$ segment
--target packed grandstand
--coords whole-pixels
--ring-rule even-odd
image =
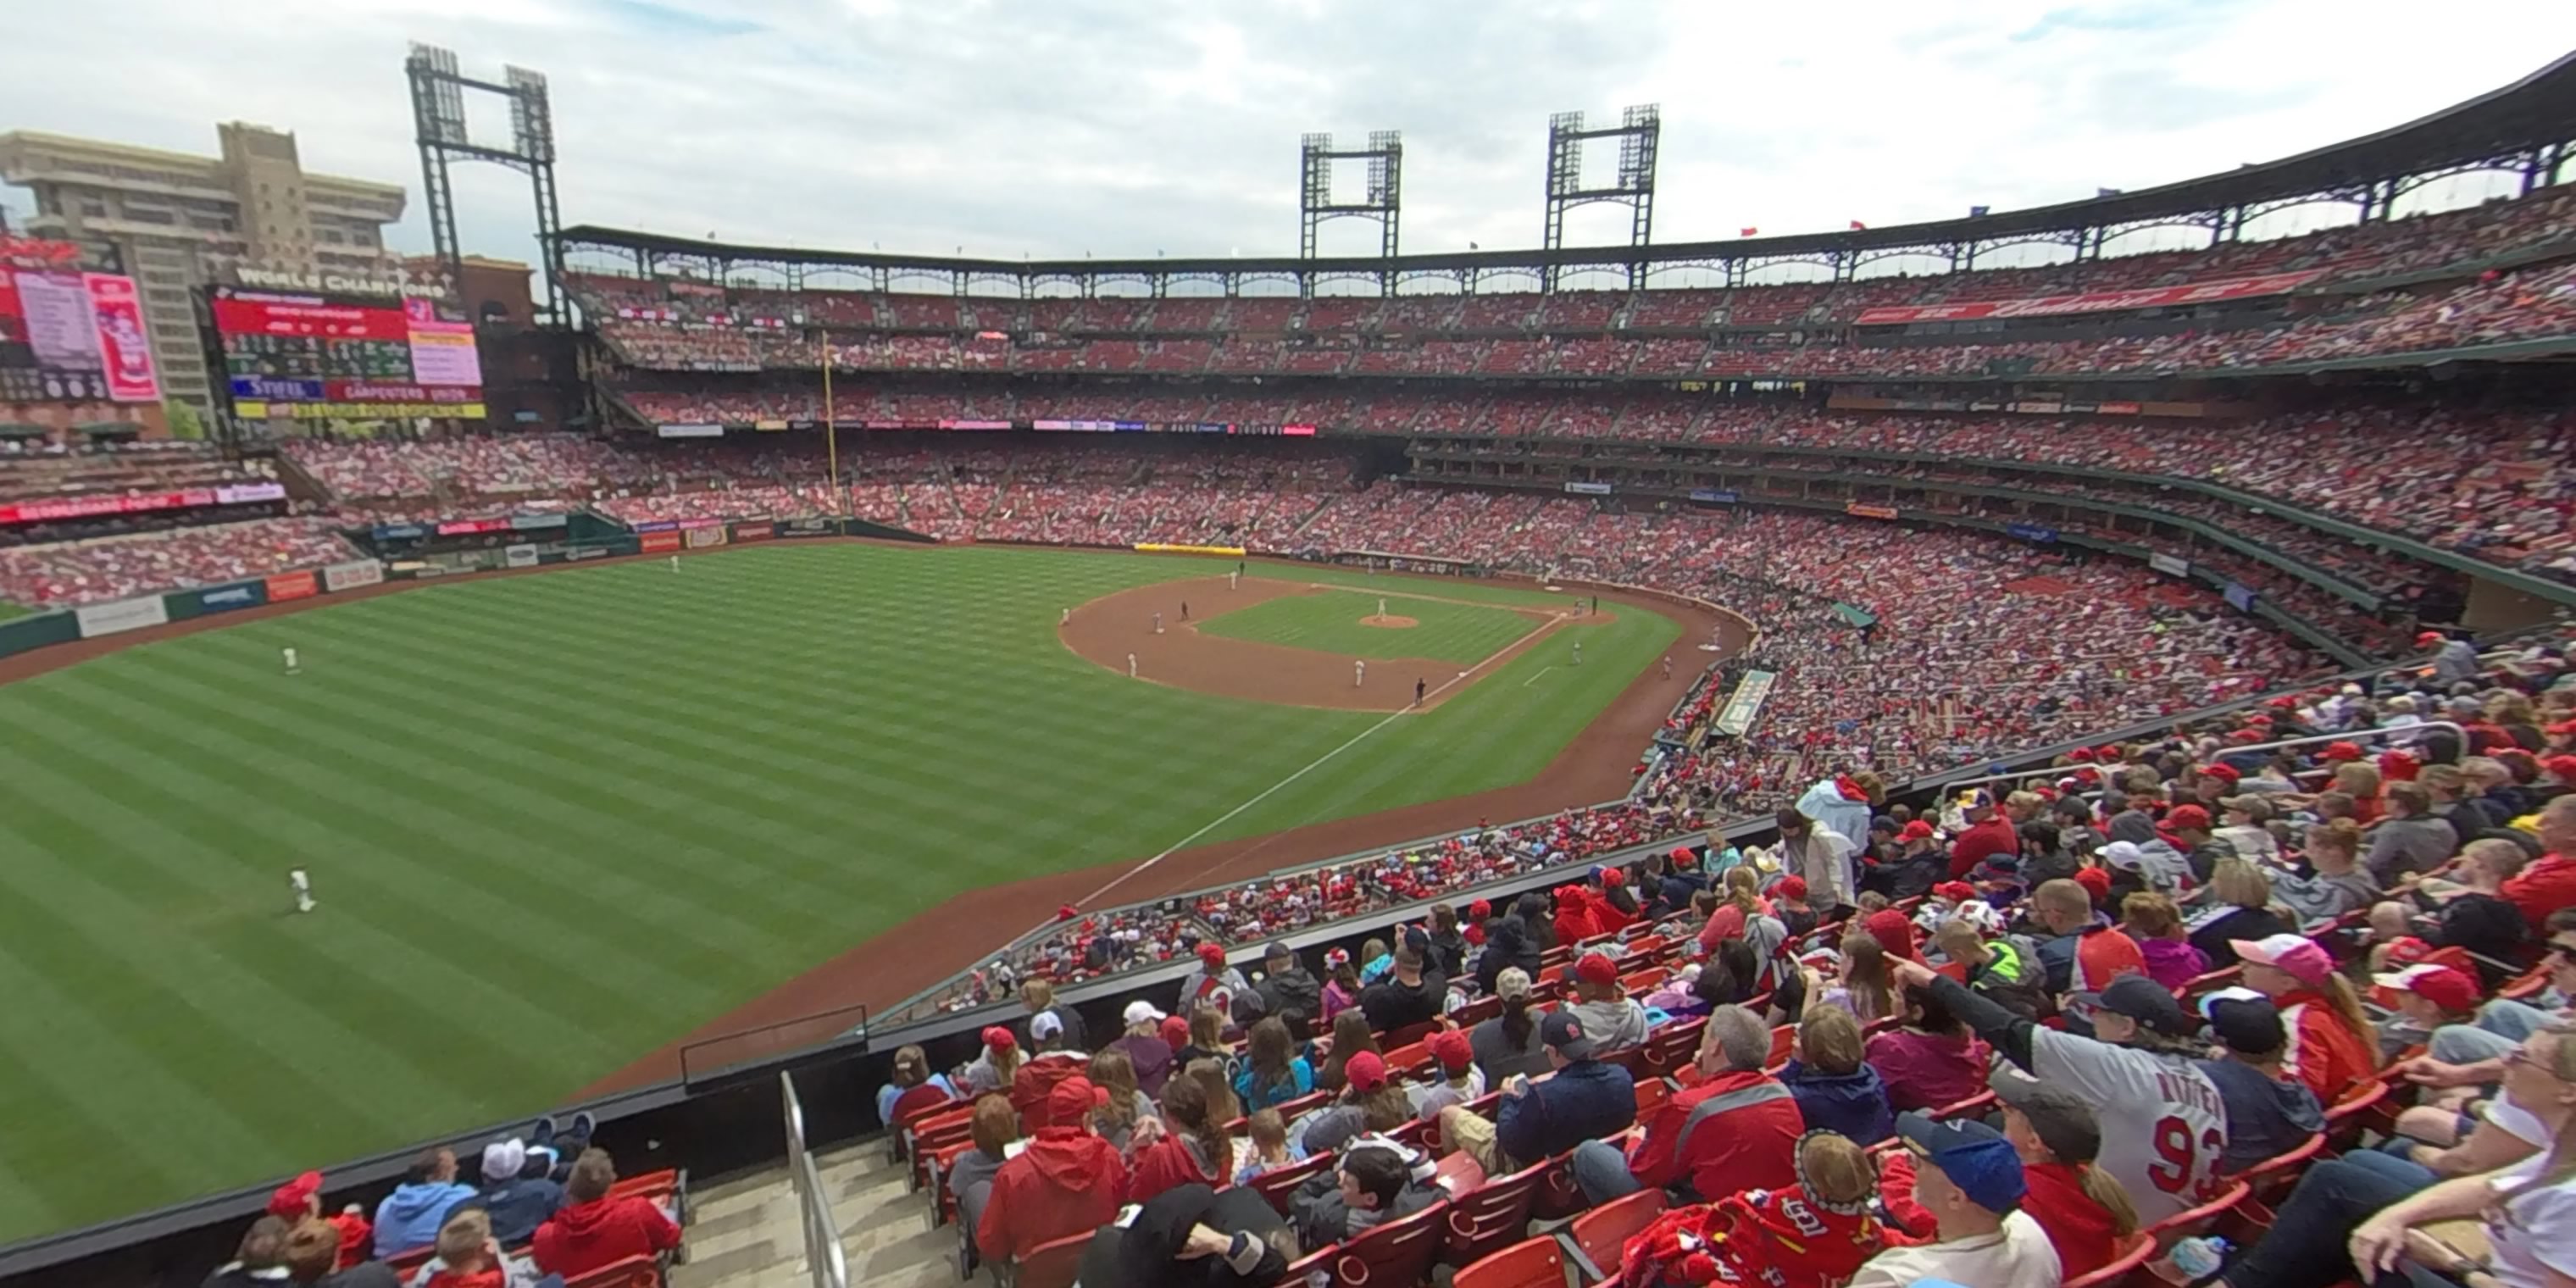
[[[1851,1229],[1799,1282],[2106,1284],[2215,1230],[2238,1240],[2234,1283],[2274,1283],[2343,1253],[2326,1185],[2424,1184],[2478,1161],[2563,1149],[2576,1077],[2564,1006],[2576,985],[2576,705],[2564,611],[2576,595],[2576,414],[2547,356],[2576,349],[2576,197],[2546,185],[2517,199],[2291,237],[2054,264],[1762,285],[1373,296],[994,297],[584,271],[563,283],[593,325],[596,432],[319,436],[231,446],[0,441],[0,600],[40,614],[368,560],[434,560],[446,536],[491,545],[573,515],[609,532],[843,517],[948,542],[1186,546],[1643,588],[1743,613],[1758,633],[1678,702],[1623,796],[1134,907],[1066,909],[881,1021],[1009,1011],[947,1061],[908,1048],[878,1109],[959,1250],[1043,1284],[1124,1201],[1187,1227],[1217,1208],[1185,1185],[1254,1192],[1299,1239],[1229,1243],[1249,1267],[1414,1281],[1432,1260],[1570,1257],[1636,1286],[1765,1276],[1779,1201],[1815,1203]],[[2071,1069],[2252,1068],[2281,1110],[2263,1152],[2150,1164],[2147,1106]],[[1915,1201],[1925,1168],[1983,1207],[1997,1279],[1940,1250],[1965,1228]],[[2444,1091],[2502,1081],[2557,1108],[2504,1116],[2474,1156]],[[331,1264],[449,1252],[440,1222],[388,1240],[381,1211],[371,1239],[305,1249]],[[562,1158],[577,1201],[671,1245],[630,1193]],[[1127,1031],[1095,1056],[1060,988],[1108,998]],[[2396,968],[2380,1016],[2346,1004],[2337,969]],[[1756,1105],[1736,1126],[1777,1148],[1730,1159],[1696,1125]],[[564,1256],[533,1226],[537,1266],[577,1276],[609,1263]],[[1179,991],[1130,992],[1120,977],[1195,964]],[[1895,1113],[2006,1121],[2005,1144]],[[1098,1179],[1087,1193],[1008,1161],[1033,1154]],[[319,1208],[310,1188],[280,1196],[275,1242]],[[1362,945],[1327,957],[1272,945],[1322,930]],[[2178,1044],[2207,1017],[2224,1056],[2197,1063]],[[1532,1216],[1577,1217],[1565,1240],[1520,1241]],[[433,1154],[405,1188],[462,1184]],[[2351,1161],[2365,1135],[2411,1174]],[[1518,883],[1518,902],[1452,896]],[[2005,1066],[2065,1085],[2032,1095]],[[2157,989],[2112,987],[2132,963]]]

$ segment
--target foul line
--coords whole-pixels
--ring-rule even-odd
[[[1526,688],[1536,680],[1554,669],[1553,663],[1525,680],[1522,687]]]
[[[1205,825],[1078,900],[1075,907],[1087,907],[1103,895],[1147,871],[1204,836],[1402,718],[1416,712],[1410,707],[1393,713]],[[1424,700],[1465,682],[1478,671],[1511,654],[1523,642],[1560,624],[1565,618],[1553,615],[1550,620],[1431,690]]]

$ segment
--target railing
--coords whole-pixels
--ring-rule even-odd
[[[682,1082],[696,1090],[729,1070],[773,1061],[783,1055],[846,1043],[864,1046],[869,1034],[870,1014],[865,1006],[851,1005],[696,1041],[682,1047],[679,1059]]]
[[[807,1148],[802,1105],[794,1087],[792,1072],[782,1070],[779,1075],[790,1174],[799,1210],[805,1260],[814,1288],[848,1288],[848,1275],[839,1226],[823,1188],[818,1168]]]

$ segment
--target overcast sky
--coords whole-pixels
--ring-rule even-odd
[[[414,198],[397,243],[428,248],[401,61],[410,38],[453,47],[470,75],[522,64],[551,76],[564,219],[753,242],[996,256],[1294,253],[1300,133],[1404,131],[1405,250],[1536,245],[1548,114],[1579,108],[1606,122],[1628,103],[1659,102],[1663,115],[1658,242],[1896,223],[2089,196],[2099,187],[2136,188],[2277,157],[2395,124],[2519,78],[2576,45],[2576,5],[2566,1],[2134,0],[2055,4],[2008,0],[1842,0],[1831,4],[1616,3],[1567,0],[1043,0],[95,0],[31,8],[0,48],[0,129],[28,128],[211,153],[216,120],[241,119],[296,130],[307,168],[405,184]],[[526,180],[480,165],[456,172],[467,250],[533,257]],[[1624,241],[1625,210],[1578,213],[1570,242]],[[1327,225],[1326,253],[1375,251],[1372,225]],[[506,142],[507,116],[477,107],[477,133]],[[29,193],[0,189],[16,216],[32,211]]]

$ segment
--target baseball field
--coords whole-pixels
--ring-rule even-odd
[[[1645,709],[1658,658],[1684,646],[1674,617],[1628,603],[1582,614],[1565,594],[1262,563],[1230,591],[1232,561],[1005,548],[913,548],[838,543],[772,546],[423,587],[156,639],[0,687],[0,1243],[538,1111],[836,957],[971,890],[1128,865],[1166,851],[1375,816],[1420,831],[1428,804],[1532,781],[1613,705]],[[1036,920],[941,927],[916,953],[958,969]],[[1192,678],[1263,659],[1312,663],[1311,692]],[[293,912],[289,869],[309,871],[318,909]],[[1185,595],[1194,615],[1156,635],[1148,616]],[[1193,886],[1184,849],[1160,884]]]

